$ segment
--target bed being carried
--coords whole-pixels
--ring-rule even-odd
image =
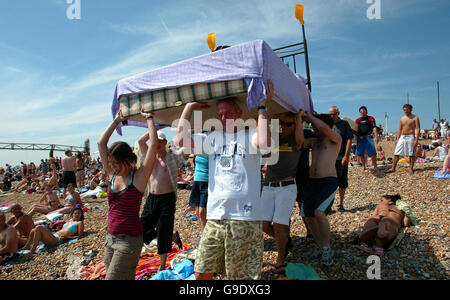
[[[257,108],[266,97],[266,90],[264,85],[269,79],[273,82],[275,90],[274,101],[270,101],[268,105],[268,111],[271,116],[286,111],[297,112],[301,109],[308,111],[314,110],[309,90],[306,87],[306,79],[293,73],[264,41],[256,40],[197,57],[141,74],[120,80],[117,85],[112,105],[113,118],[121,108],[124,116],[129,117],[128,125],[147,127],[139,112],[142,108],[147,112],[154,112],[154,121],[162,127],[175,125],[174,121],[180,117],[185,105],[190,102],[207,102],[211,107],[203,112],[202,119],[216,118],[216,104],[218,100],[236,95],[238,103],[243,111],[242,119],[257,118]],[[121,135],[121,125],[117,130]]]

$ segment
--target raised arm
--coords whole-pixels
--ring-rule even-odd
[[[194,149],[194,142],[191,136],[191,127],[190,122],[192,115],[193,111],[198,110],[203,110],[210,107],[209,105],[202,103],[195,102],[191,102],[186,105],[180,118],[178,124],[176,134],[174,138],[174,142],[175,146],[180,147],[184,147],[187,152],[192,152],[192,149]]]
[[[136,171],[136,175],[134,181],[135,187],[140,191],[145,191],[148,181],[153,169],[155,162],[156,158],[156,154],[158,146],[157,130],[156,130],[153,119],[153,114],[149,113],[145,113],[142,109],[141,115],[146,118],[148,129],[148,133],[150,142],[150,146],[147,151],[144,159],[140,168]]]
[[[266,149],[270,148],[271,144],[271,136],[270,132],[269,119],[268,115],[267,110],[263,109],[258,109],[258,116],[257,139],[257,147],[260,149]],[[274,94],[274,88],[273,83],[269,80],[267,84],[265,84],[266,89],[267,93],[266,98],[260,105],[265,106],[273,98]]]
[[[149,139],[149,133],[147,132],[141,136],[138,140],[138,143],[142,153],[144,154],[148,151],[148,147],[147,142]]]
[[[101,160],[103,164],[104,169],[107,175],[110,176],[112,175],[112,171],[108,162],[108,150],[107,145],[110,138],[112,134],[118,125],[127,119],[123,117],[121,110],[117,113],[117,114],[113,121],[105,130],[98,141],[98,149]]]
[[[296,114],[295,120],[296,124],[295,133],[297,147],[297,151],[300,151],[302,147],[305,140],[304,136],[303,121],[304,111],[302,110],[300,110],[300,112]]]
[[[332,130],[329,126],[319,119],[313,116],[312,112],[307,112],[307,116],[308,118],[311,122],[317,129],[318,130],[324,134],[334,143],[341,143],[342,139],[340,135],[336,132]]]

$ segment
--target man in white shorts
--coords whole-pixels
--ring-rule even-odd
[[[419,140],[420,134],[420,121],[418,117],[412,114],[412,106],[409,104],[405,104],[403,108],[405,116],[400,119],[400,126],[396,137],[397,145],[394,153],[395,157],[393,162],[393,166],[390,172],[395,172],[397,164],[401,156],[406,156],[410,158],[410,165],[409,172],[412,176],[415,159],[415,150],[417,146]]]
[[[279,144],[279,148],[271,151],[279,151],[279,159],[277,164],[267,166],[267,172],[265,178],[262,194],[263,214],[263,231],[268,235],[274,238],[277,246],[278,254],[276,263],[273,272],[277,274],[282,274],[286,266],[285,261],[289,248],[293,246],[289,236],[290,217],[295,206],[297,195],[296,176],[298,163],[304,138],[302,117],[304,113],[302,109],[297,115],[290,113],[285,113],[280,116],[280,123],[282,131],[280,134]]]

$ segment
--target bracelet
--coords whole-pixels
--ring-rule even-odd
[[[263,110],[267,110],[267,107],[265,106],[260,106],[259,105],[258,110],[263,109]]]
[[[153,120],[153,116],[151,115],[149,116],[147,116],[146,119],[149,120]]]

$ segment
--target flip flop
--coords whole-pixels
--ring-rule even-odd
[[[364,245],[356,245],[355,247],[369,254],[375,254],[374,251],[370,248]]]
[[[382,256],[384,255],[384,249],[382,248],[375,248],[374,252],[373,250],[373,254],[374,254],[381,257]]]

